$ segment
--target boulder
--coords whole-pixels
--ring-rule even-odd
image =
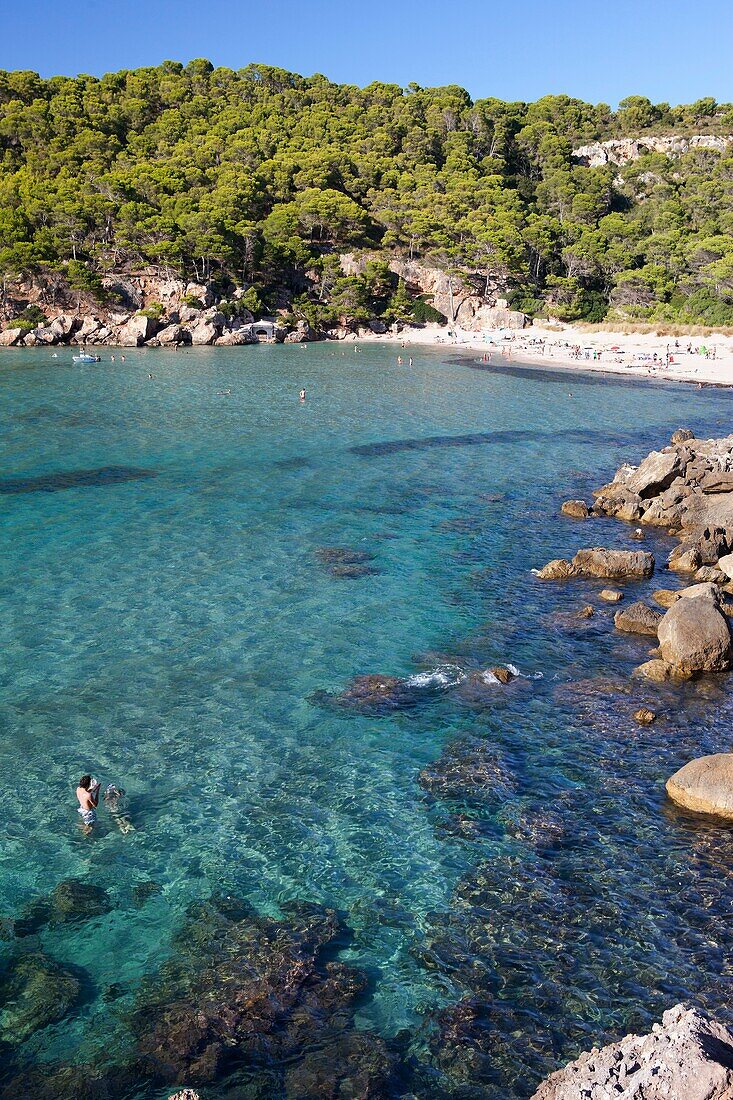
[[[191,341],[193,345],[204,346],[213,344],[219,335],[220,329],[218,329],[212,321],[206,320],[200,320],[191,328]]]
[[[169,346],[176,345],[183,343],[188,334],[179,324],[170,324],[160,330],[157,335],[157,339],[160,346]]]
[[[726,574],[715,566],[708,565],[704,565],[697,570],[694,576],[695,582],[711,582],[715,584],[725,584],[729,579]]]
[[[37,344],[46,345],[54,345],[58,343],[59,337],[58,333],[54,330],[52,326],[38,326],[33,331]]]
[[[674,445],[679,445],[695,438],[694,432],[688,429],[678,429],[671,437],[671,443]]]
[[[661,1025],[655,1023],[649,1035],[630,1035],[601,1049],[595,1048],[549,1077],[533,1095],[532,1100],[608,1100],[612,1097],[632,1100],[730,1100],[733,1095],[733,1033],[697,1010],[678,1005],[664,1013]]]
[[[578,617],[585,619],[593,617],[595,611],[592,605],[585,605],[578,613]]]
[[[666,787],[667,793],[674,802],[692,811],[733,819],[733,753],[720,753],[699,758],[691,761],[674,774],[667,782]]]
[[[719,587],[715,584],[711,582],[700,582],[687,587],[679,591],[680,598],[689,598],[704,597],[713,600],[719,607],[721,598],[721,593]]]
[[[633,717],[635,721],[641,725],[648,725],[652,723],[656,720],[656,713],[647,707],[642,707],[635,711]]]
[[[513,673],[508,669],[502,666],[495,666],[488,671],[500,682],[498,683],[505,685],[511,682],[515,677]],[[592,613],[592,607],[591,609],[591,615]]]
[[[292,332],[289,332],[285,338],[284,342],[293,343],[311,342],[317,339],[317,335],[306,320],[299,320]],[[378,322],[372,322],[369,327],[373,331],[386,331],[386,326],[382,325],[380,329],[371,327]]]
[[[0,335],[0,347],[6,347],[13,346],[20,342],[23,331],[21,328],[6,328]]]
[[[153,318],[140,315],[136,315],[120,328],[117,343],[123,347],[140,347],[149,339],[155,335],[157,323]]]
[[[614,618],[614,622],[617,629],[624,632],[656,636],[658,627],[663,617],[661,612],[651,608],[641,601],[637,601],[624,609],[617,612]]]
[[[553,559],[535,573],[539,580],[555,580],[566,579],[575,575],[572,564],[565,559]]]
[[[606,602],[613,603],[620,602],[623,598],[623,594],[621,591],[613,589],[603,589],[599,594],[600,598]]]
[[[704,671],[724,671],[730,666],[731,654],[731,637],[727,622],[714,600],[707,595],[696,595],[678,600],[666,613],[659,624],[658,633],[663,660],[688,675]]]
[[[654,497],[669,487],[680,471],[681,467],[680,456],[676,450],[657,452],[653,451],[647,456],[627,482],[627,488],[644,499]]]
[[[577,575],[611,579],[618,579],[628,577],[650,577],[654,570],[654,557],[649,551],[610,550],[600,547],[578,550],[572,561],[573,567]]]
[[[590,514],[587,504],[581,500],[568,500],[562,504],[561,509],[562,514],[573,518],[582,519],[588,518]]]
[[[668,568],[672,571],[684,573],[688,572],[693,573],[697,571],[702,564],[702,559],[699,550],[695,548],[686,550],[677,555],[672,557],[668,564]]]
[[[49,327],[56,336],[57,340],[62,341],[67,340],[81,323],[78,318],[67,315],[60,315],[51,322]]]
[[[724,573],[727,578],[733,580],[733,554],[728,554],[718,559],[717,566],[718,570]]]

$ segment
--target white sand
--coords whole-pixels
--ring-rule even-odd
[[[611,331],[583,332],[568,325],[559,330],[536,326],[523,330],[487,330],[478,333],[455,328],[451,337],[446,326],[432,325],[403,331],[399,336],[371,334],[357,337],[359,341],[386,341],[397,345],[396,355],[412,346],[425,345],[467,349],[490,356],[489,363],[496,365],[538,364],[550,368],[617,373],[655,379],[733,386],[733,337],[720,334],[707,337],[671,337],[639,333],[627,334]],[[577,359],[575,350],[579,346],[581,355]],[[667,353],[672,358],[666,366]],[[707,356],[699,349],[707,349]]]

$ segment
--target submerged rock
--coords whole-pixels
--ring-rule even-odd
[[[513,774],[494,746],[486,740],[475,737],[463,737],[447,745],[438,760],[421,771],[418,777],[419,784],[431,794],[442,799],[480,803],[507,798],[515,789],[516,782]]]
[[[659,589],[652,594],[652,598],[657,604],[663,608],[668,609],[680,598],[680,592],[676,590],[663,589]]]
[[[637,601],[624,609],[618,611],[614,617],[614,622],[617,629],[624,632],[656,636],[659,625],[663,617],[661,612],[651,608],[641,601]]]
[[[394,1094],[390,1086],[396,1064],[384,1041],[374,1033],[350,1031],[324,1046],[309,1052],[300,1063],[287,1070],[285,1077],[285,1100],[386,1100]]]
[[[0,1036],[5,1042],[22,1043],[37,1031],[63,1019],[76,1004],[80,994],[80,982],[74,974],[46,955],[40,952],[20,956],[14,959],[0,978]]]
[[[729,1100],[733,1095],[733,1033],[697,1010],[678,1005],[663,1014],[661,1025],[655,1024],[649,1035],[630,1035],[601,1049],[596,1048],[550,1076],[533,1095],[532,1100],[578,1100],[582,1097],[604,1100],[615,1096],[651,1100]]]
[[[387,710],[394,709],[414,700],[406,681],[395,676],[376,674],[357,675],[344,691],[331,700],[335,705],[349,709],[362,710]]]
[[[77,923],[105,914],[112,909],[112,903],[106,891],[96,884],[76,879],[68,879],[58,884],[47,898],[31,903],[20,918],[15,923],[15,932],[17,936],[33,935],[46,924]]]
[[[191,906],[187,924],[173,942],[177,952],[143,988],[131,1024],[138,1037],[137,1061],[144,1075],[161,1082],[188,1081],[192,1086],[213,1082],[225,1072],[232,1056],[240,1063],[271,1067],[278,1075],[287,1066],[293,1066],[309,1051],[318,1049],[351,1031],[355,1003],[366,987],[366,976],[351,966],[328,960],[343,929],[335,912],[317,905],[291,904],[284,906],[281,921],[258,913],[236,899],[222,897]],[[333,1064],[331,1080],[346,1069]],[[323,1089],[327,1088],[325,1067]]]
[[[699,758],[688,763],[671,777],[667,782],[666,789],[671,799],[688,810],[733,819],[733,754],[720,753]]]

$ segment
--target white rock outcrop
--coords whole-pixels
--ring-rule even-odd
[[[618,1042],[582,1055],[574,1062],[550,1076],[533,1095],[532,1100],[733,1100],[733,1033],[697,1010],[678,1005],[664,1013],[661,1024],[655,1024],[648,1035],[629,1035]]]

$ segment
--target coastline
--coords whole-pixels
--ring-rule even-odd
[[[400,335],[367,333],[354,338],[360,341],[383,342],[405,347],[430,346],[490,355],[487,366],[535,366],[577,372],[611,374],[657,381],[681,382],[696,385],[733,387],[733,337],[718,334],[708,337],[669,337],[648,333],[625,334],[608,330],[586,332],[569,325],[561,329],[533,327],[525,330],[500,329],[479,333],[458,329],[449,337],[444,326],[433,325],[420,329],[405,329]],[[715,357],[710,359],[695,349],[714,349]],[[672,358],[668,367],[664,365],[668,347]],[[580,359],[575,356],[573,348],[581,347]],[[692,353],[686,350],[691,343]]]

